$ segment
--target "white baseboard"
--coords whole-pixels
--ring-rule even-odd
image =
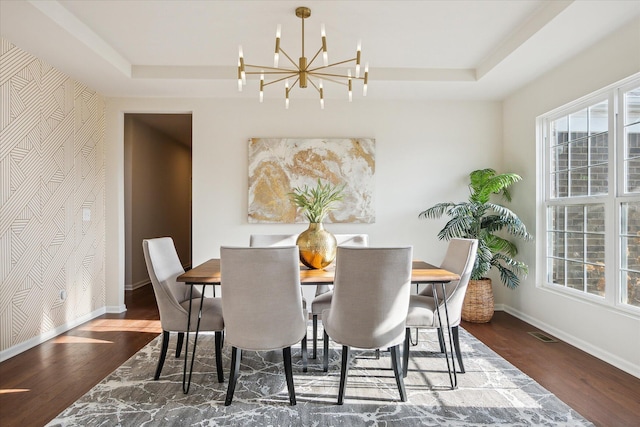
[[[59,326],[54,329],[4,350],[0,352],[0,363],[29,349],[45,342],[71,329],[97,317],[105,313],[107,308],[103,307],[86,315],[80,317],[72,321]]]
[[[126,311],[127,311],[126,305],[122,304],[124,305],[116,306],[106,306],[105,311],[106,309],[106,313],[116,313],[114,314],[122,313]]]
[[[634,364],[589,343],[566,333],[565,332],[509,306],[502,305],[502,310],[560,339],[565,342],[570,344],[588,353],[593,356],[622,370],[640,379],[640,366]]]
[[[137,289],[152,283],[151,282],[149,279],[148,279],[147,279],[131,284],[126,284],[125,286],[125,290],[129,291]]]

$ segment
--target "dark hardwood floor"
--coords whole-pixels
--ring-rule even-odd
[[[145,345],[161,332],[158,314],[151,286],[125,293],[128,312],[116,315],[108,314],[99,317],[0,364],[0,423],[1,427],[20,426],[42,426],[81,396]],[[640,418],[640,380],[563,342],[543,343],[527,333],[538,329],[503,312],[496,312],[492,322],[485,324],[462,323],[464,328],[598,426],[638,426]]]

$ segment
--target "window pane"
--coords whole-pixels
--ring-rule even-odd
[[[567,241],[566,248],[567,246],[567,258],[573,260],[582,261],[585,259],[584,254],[584,235],[580,233],[567,233],[566,237]]]
[[[587,110],[585,109],[572,114],[569,117],[569,142],[586,136],[588,128],[587,115]]]
[[[628,193],[640,193],[640,157],[625,161],[626,186],[625,191]]]
[[[583,231],[584,221],[584,205],[578,205],[576,206],[567,206],[567,230],[574,231]]]
[[[555,172],[558,171],[564,171],[568,169],[568,149],[567,145],[562,145],[552,148],[551,155],[551,171]]]
[[[551,175],[551,198],[559,198],[568,197],[568,172],[559,172]]]
[[[567,264],[567,281],[566,285],[567,287],[579,290],[584,290],[584,264],[569,261]]]
[[[632,123],[640,122],[640,88],[637,88],[625,94],[625,108],[626,110],[625,125]]]
[[[591,185],[589,195],[604,195],[608,194],[608,165],[601,165],[590,168],[590,181]]]
[[[568,121],[566,116],[562,118],[555,121],[551,122],[551,129],[553,140],[551,143],[552,145],[556,145],[568,142]]]
[[[553,257],[564,258],[565,256],[565,251],[564,247],[565,241],[565,233],[561,232],[548,232],[548,244],[549,246],[548,251]]]
[[[621,269],[640,271],[640,202],[633,202],[631,203],[623,203],[621,206],[621,247],[622,251],[621,258]]]
[[[560,259],[549,259],[549,273],[548,281],[555,284],[564,285],[565,283],[565,261]]]
[[[570,152],[569,167],[570,169],[583,168],[588,166],[588,139],[579,139],[569,144],[569,154]]]
[[[552,206],[548,208],[549,225],[547,229],[552,230],[561,231],[565,229],[565,216],[564,214],[565,210],[565,206]]]
[[[621,208],[621,234],[629,236],[640,236],[640,202],[630,202],[628,203],[622,203]],[[639,245],[640,248],[640,241],[638,241]]]
[[[600,296],[604,297],[605,286],[604,269],[604,265],[587,265],[587,292],[591,294]]]
[[[622,271],[622,286],[626,288],[626,298],[623,299],[623,302],[633,306],[640,307],[640,273],[632,272],[628,272]]]
[[[569,182],[570,188],[570,196],[584,196],[588,195],[588,169],[581,169],[569,172],[570,178]]]
[[[598,204],[594,205],[587,205],[587,232],[605,233],[605,212],[603,204]]]
[[[629,270],[634,270],[640,273],[640,250],[638,249],[640,244],[640,237],[622,237],[621,240],[622,251],[621,264],[622,269]]]
[[[625,155],[625,159],[640,157],[640,123],[635,125],[627,126],[625,129],[626,146]]]
[[[589,123],[588,121],[589,134],[593,135],[597,133],[606,132],[608,129],[608,101],[604,101],[600,103],[590,107],[589,110]]]
[[[605,236],[597,234],[586,234],[587,250],[587,256],[586,260],[591,263],[595,264],[599,264],[604,266],[605,260]]]
[[[601,133],[589,138],[590,150],[590,164],[595,165],[608,162],[608,133],[604,132],[606,133]]]

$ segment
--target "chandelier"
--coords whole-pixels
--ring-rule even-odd
[[[289,94],[296,84],[301,88],[307,88],[309,84],[315,88],[319,95],[320,107],[324,109],[324,95],[323,80],[346,86],[349,102],[352,102],[352,80],[363,80],[363,96],[367,95],[368,73],[368,62],[364,67],[364,73],[361,77],[361,42],[357,44],[356,57],[329,64],[328,57],[326,34],[324,24],[321,25],[321,46],[309,62],[305,54],[305,32],[304,27],[305,19],[310,17],[312,11],[306,7],[298,7],[295,11],[296,16],[300,18],[302,23],[301,38],[302,51],[297,63],[281,48],[281,25],[277,25],[273,67],[247,64],[244,60],[242,46],[239,48],[238,71],[238,90],[241,91],[246,84],[246,75],[260,75],[260,83],[259,100],[263,103],[264,95],[264,87],[284,81],[285,95],[285,108],[289,109]],[[353,76],[350,68],[345,75],[344,70],[332,69],[332,67],[356,62]],[[279,63],[281,53],[291,63],[291,67],[280,67]],[[324,64],[314,65],[315,60],[321,55]],[[265,75],[274,78],[270,81],[265,81]],[[291,87],[289,81],[294,79]]]

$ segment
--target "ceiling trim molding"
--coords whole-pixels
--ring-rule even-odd
[[[506,37],[504,41],[500,44],[486,57],[482,60],[476,68],[476,78],[479,80],[512,54],[534,35],[544,28],[558,15],[574,2],[574,0],[557,0],[544,3],[533,15]]]
[[[53,0],[49,1],[38,1],[28,0],[31,5],[40,11],[58,25],[83,43],[91,49],[98,55],[114,66],[118,70],[127,77],[131,78],[131,63],[127,60],[109,44],[57,1]]]

